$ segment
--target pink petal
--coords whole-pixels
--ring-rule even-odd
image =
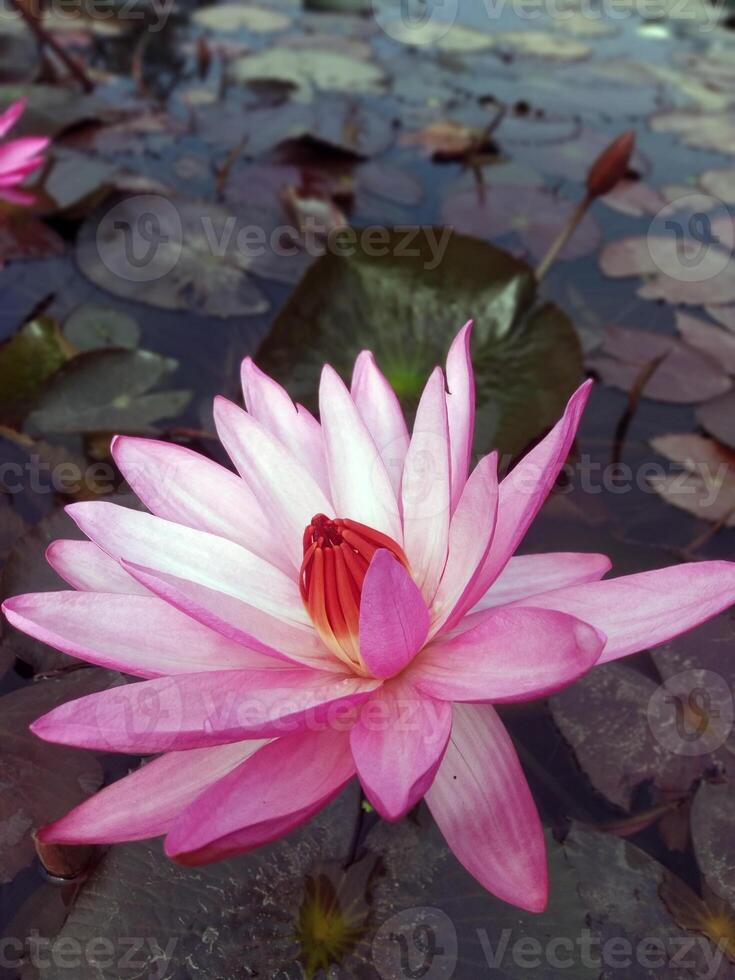
[[[27,102],[26,98],[21,98],[12,104],[0,114],[0,139],[8,133],[23,114],[26,108]]]
[[[154,596],[118,595],[83,592],[50,592],[21,595],[7,599],[2,608],[10,622],[17,628],[43,642],[74,657],[112,669],[148,678],[171,674],[240,668],[267,668],[278,663],[213,632]]]
[[[359,413],[377,447],[389,476],[397,499],[399,498],[403,467],[409,443],[409,435],[405,419],[398,399],[391,386],[376,364],[373,354],[369,351],[362,351],[356,360],[351,383],[351,395]]]
[[[584,619],[608,637],[599,662],[604,663],[666,642],[706,621],[735,603],[735,563],[720,561],[690,563],[552,591],[522,601],[523,605],[559,610]]]
[[[467,478],[473,443],[475,408],[475,390],[474,377],[470,352],[470,343],[473,321],[469,320],[456,336],[449,350],[446,365],[447,384],[449,391],[446,396],[450,442],[452,511],[457,506]]]
[[[550,491],[570,451],[581,416],[588,399],[592,382],[588,380],[573,394],[562,418],[546,437],[526,455],[500,484],[497,521],[493,543],[481,573],[473,585],[468,609],[478,602],[501,572],[515,551]]]
[[[364,580],[359,609],[359,634],[360,654],[373,677],[387,678],[399,673],[413,658],[426,640],[429,626],[429,613],[420,592],[406,570],[387,550],[379,549],[374,555]]]
[[[107,502],[89,501],[68,505],[66,510],[84,533],[113,558],[145,566],[165,574],[171,574],[218,592],[223,592],[274,616],[298,623],[309,624],[296,581],[272,565],[235,543],[213,534],[190,528]]]
[[[247,413],[225,399],[216,397],[214,409],[215,422],[220,439],[241,476],[249,485],[260,504],[271,526],[279,537],[296,572],[300,569],[303,556],[303,532],[315,514],[323,513],[330,517],[334,516],[332,505],[308,471],[283,444]]]
[[[79,591],[112,593],[134,595],[149,595],[148,590],[141,585],[124,570],[117,561],[110,557],[95,544],[89,541],[58,539],[49,544],[46,553],[46,558],[51,567],[71,586]]]
[[[142,566],[123,562],[125,568],[147,591],[156,595],[180,611],[231,640],[252,650],[288,663],[344,673],[344,666],[324,647],[312,625],[290,623],[268,614],[236,598],[177,577]]]
[[[405,463],[402,486],[402,494],[404,525],[404,550],[409,561],[414,579],[421,590],[427,603],[432,603],[446,562],[451,511],[449,437],[444,379],[441,369],[436,368],[427,382],[418,407],[410,444]]]
[[[123,436],[114,438],[111,447],[114,459],[130,487],[153,514],[167,520],[224,537],[239,544],[290,574],[291,566],[286,555],[273,545],[277,542],[260,506],[248,485],[237,475],[199,454],[180,446],[155,440]]]
[[[166,834],[175,820],[202,792],[222,778],[268,743],[263,740],[252,740],[223,745],[168,753],[157,758],[97,793],[60,819],[42,828],[36,835],[42,842],[74,844],[93,843],[113,843],[157,837]]]
[[[259,369],[249,357],[242,362],[241,376],[245,403],[248,413],[282,443],[307,470],[326,495],[329,496],[329,484],[322,433],[318,422],[305,410],[297,408],[284,388]]]
[[[470,620],[476,624],[465,632],[450,637],[440,638],[422,651],[410,668],[410,679],[423,694],[450,701],[479,702],[499,702],[523,700],[547,695],[581,676],[595,664],[603,649],[605,638],[589,625],[574,617],[531,608],[503,607],[476,614]]]
[[[222,744],[252,738],[269,738],[296,732],[326,730],[333,725],[352,723],[348,709],[367,699],[380,683],[351,676],[330,674],[305,668],[277,670],[230,670],[181,674],[142,681],[103,691],[61,705],[32,723],[31,730],[46,741],[106,751],[148,754]]]
[[[320,415],[325,442],[332,498],[338,516],[360,522],[389,536],[401,546],[403,537],[397,500],[390,477],[375,442],[342,380],[328,364],[322,371],[319,395]]]
[[[426,796],[432,814],[455,856],[482,886],[505,901],[533,912],[542,912],[547,905],[548,879],[544,838],[537,811],[512,743],[498,715],[490,705],[477,706],[459,705],[454,708],[452,733],[446,755]]]
[[[38,167],[43,160],[39,155],[48,147],[50,139],[41,137],[27,137],[6,142],[0,146],[0,174],[9,174],[15,172],[27,172]]]
[[[176,820],[165,842],[166,854],[184,865],[198,865],[247,851],[270,842],[296,828],[325,806],[353,778],[355,770],[346,733],[333,731],[299,733],[281,738],[262,749],[203,794]]]
[[[421,696],[404,678],[398,678],[383,685],[362,708],[359,719],[351,731],[350,744],[360,780],[369,801],[386,820],[398,820],[420,800],[432,782],[443,757],[451,731],[452,711],[450,704]]]
[[[461,497],[452,515],[450,526],[447,562],[432,605],[432,617],[431,636],[435,635],[450,617],[459,619],[467,609],[467,597],[471,592],[472,586],[483,565],[492,543],[495,526],[498,499],[497,454],[493,453],[483,458],[478,464],[464,485]]]
[[[549,553],[531,555],[513,556],[490,588],[475,606],[472,612],[505,604],[563,587],[597,581],[611,569],[611,561],[606,555],[592,553]]]

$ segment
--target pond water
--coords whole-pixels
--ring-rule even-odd
[[[227,462],[213,435],[213,395],[238,399],[240,360],[250,353],[307,404],[325,359],[345,372],[360,348],[371,347],[411,413],[424,380],[466,318],[476,318],[478,456],[496,445],[506,470],[549,429],[585,372],[598,378],[572,454],[548,503],[524,540],[522,552],[604,551],[620,575],[684,561],[731,558],[735,541],[735,267],[732,261],[735,191],[735,47],[726,12],[703,2],[619,3],[385,3],[361,12],[346,0],[312,4],[118,5],[52,5],[41,24],[86,73],[95,91],[84,95],[53,51],[40,58],[32,32],[9,6],[0,17],[0,109],[23,94],[29,101],[21,132],[51,135],[50,163],[35,184],[36,204],[0,210],[0,419],[2,596],[61,587],[42,559],[47,542],[73,533],[62,504],[103,494],[133,503],[108,454],[111,432],[156,435]],[[2,753],[0,772],[0,977],[97,978],[381,977],[735,977],[735,792],[732,781],[733,616],[726,611],[696,633],[592,674],[552,698],[503,709],[548,834],[552,891],[548,911],[535,917],[486,894],[447,851],[423,804],[396,826],[364,813],[354,785],[299,831],[248,856],[194,870],[168,864],[154,841],[70,859],[83,869],[72,881],[50,881],[36,858],[30,832],[136,765],[138,759],[57,749],[24,734],[27,724],[54,704],[109,684],[111,679],[1,625]],[[632,128],[637,144],[623,187],[596,201],[527,309],[505,308],[504,287],[526,282],[582,197],[588,168],[611,139]],[[322,254],[326,233],[345,225],[398,229],[385,256]],[[412,228],[421,259],[396,255],[396,235]],[[82,487],[48,482],[67,463],[84,475]],[[432,231],[440,225],[457,229],[446,251]]]

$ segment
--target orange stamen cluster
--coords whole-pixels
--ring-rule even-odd
[[[359,651],[359,612],[363,583],[372,557],[378,549],[388,549],[405,567],[409,567],[402,549],[389,537],[363,524],[347,519],[332,519],[317,513],[304,531],[303,544],[304,555],[300,573],[300,587],[303,600],[315,626],[326,645],[342,660],[360,673],[366,673]]]

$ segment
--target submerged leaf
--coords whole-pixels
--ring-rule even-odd
[[[253,262],[250,239],[242,243],[239,235],[243,228],[227,210],[207,202],[172,200],[156,195],[144,194],[125,199],[103,215],[89,219],[81,228],[76,245],[76,259],[83,273],[95,284],[115,295],[160,307],[222,317],[264,313],[269,307],[267,299],[247,273]]]
[[[26,423],[28,432],[78,433],[109,432],[149,432],[154,422],[162,418],[174,418],[184,410],[192,395],[187,391],[169,391],[149,393],[150,389],[176,368],[176,362],[149,351],[108,349],[90,351],[79,355],[54,377],[41,396]]]

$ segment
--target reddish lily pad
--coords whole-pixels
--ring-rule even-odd
[[[508,193],[502,189],[490,187],[483,192],[475,189],[457,191],[445,200],[442,207],[442,220],[460,232],[494,240],[512,234],[520,240],[524,251],[537,260],[544,256],[564,225],[569,221],[577,206],[543,189],[528,188],[520,195]],[[601,242],[601,231],[595,218],[587,214],[559,256],[563,260],[574,260],[595,251]]]
[[[697,349],[708,355],[722,366],[730,375],[735,375],[735,337],[717,326],[687,314],[681,313],[676,316],[676,325],[679,332],[688,345]]]
[[[639,380],[644,368],[661,359],[643,388],[644,396],[659,401],[688,404],[702,402],[716,397],[730,390],[732,383],[722,367],[707,355],[665,335],[615,326],[605,328],[602,350],[587,359],[587,366],[599,374],[604,382],[629,392]]]
[[[697,517],[717,523],[723,522],[728,526],[735,526],[735,453],[712,440],[693,433],[664,435],[651,440],[651,444],[657,452],[683,467],[684,473],[671,473],[652,475],[649,482],[664,500]]]
[[[697,411],[697,419],[704,429],[718,440],[731,448],[735,450],[735,392],[731,392],[721,397],[713,400],[699,407]]]

